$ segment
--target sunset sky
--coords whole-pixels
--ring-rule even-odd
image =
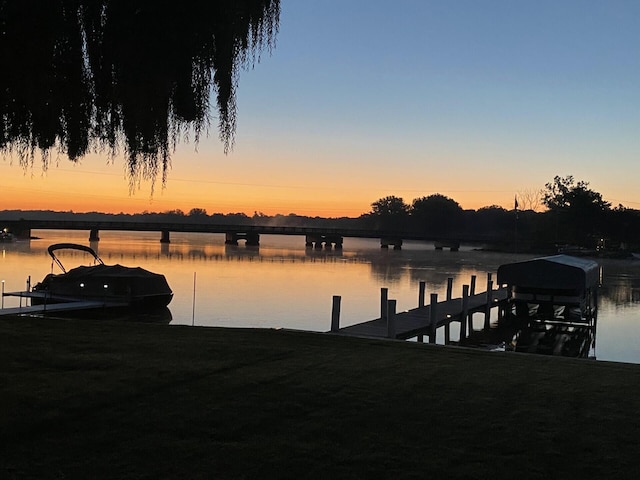
[[[263,53],[255,67],[240,71],[237,93],[238,119],[234,150],[225,156],[212,118],[212,132],[197,145],[183,141],[174,153],[166,187],[144,183],[131,196],[122,157],[110,162],[106,156],[89,156],[74,164],[61,156],[44,173],[37,158],[32,169],[23,170],[14,159],[0,157],[1,208],[117,212],[205,209],[208,213],[259,212],[333,217],[366,214],[375,200],[392,194],[408,202],[437,192],[455,199],[463,208],[474,209],[494,204],[513,209],[514,194],[539,190],[557,174],[586,181],[610,203],[640,209],[640,9],[638,0],[397,0],[284,0],[275,50]]]

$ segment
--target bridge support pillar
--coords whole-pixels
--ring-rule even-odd
[[[322,249],[324,243],[324,248],[327,250],[334,248],[338,250],[342,249],[343,237],[338,235],[328,235],[320,234],[318,235],[306,235],[305,240],[305,246],[308,248],[314,248],[318,250]]]
[[[227,232],[225,235],[225,245],[238,245],[238,240],[245,240],[245,246],[259,246],[259,234],[251,232],[246,233],[238,232]]]
[[[255,233],[246,233],[245,236],[246,241],[245,245],[248,246],[259,246],[259,234]]]
[[[235,233],[231,232],[227,232],[225,235],[225,245],[238,245],[238,235]]]
[[[326,248],[330,249],[333,243],[334,249],[338,250],[342,249],[343,239],[343,237],[336,235],[327,235],[325,236]]]
[[[90,231],[89,237],[89,241],[92,242],[96,242],[100,240],[99,236],[99,232],[98,228],[92,228]]]
[[[402,245],[404,241],[400,238],[381,238],[380,240],[381,248],[386,249],[388,249],[390,245],[392,245],[394,250],[401,250]]]
[[[437,250],[442,250],[445,248],[449,248],[451,252],[458,251],[459,251],[460,246],[460,242],[456,240],[443,240],[441,241],[434,241],[434,248]]]
[[[165,244],[171,243],[170,242],[170,232],[167,230],[162,230],[161,235],[160,243]]]

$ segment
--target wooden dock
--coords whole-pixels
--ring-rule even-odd
[[[0,316],[13,315],[19,315],[42,314],[52,312],[85,310],[101,308],[109,308],[126,306],[126,303],[117,303],[105,301],[90,301],[67,297],[58,297],[52,298],[44,293],[31,291],[22,291],[18,292],[12,292],[2,293],[3,297],[20,297],[20,306],[16,307],[0,308]],[[22,298],[28,299],[33,298],[45,298],[55,300],[55,303],[46,303],[38,305],[28,305],[22,306]]]
[[[446,300],[438,301],[438,294],[430,294],[430,304],[425,305],[424,300],[425,283],[420,281],[419,303],[418,307],[404,312],[396,312],[396,300],[386,298],[388,294],[387,289],[381,289],[381,314],[379,318],[344,327],[339,327],[340,296],[334,296],[333,305],[331,332],[340,335],[397,339],[407,339],[416,338],[422,342],[424,336],[428,336],[430,344],[435,342],[437,328],[444,327],[445,344],[450,342],[450,322],[460,322],[460,339],[466,338],[473,330],[472,315],[479,312],[484,313],[484,328],[490,328],[490,316],[492,308],[498,308],[498,315],[501,319],[509,297],[507,288],[493,289],[491,274],[487,274],[487,291],[475,294],[475,276],[472,276],[471,284],[463,286],[462,297],[452,299],[452,278],[448,280]]]

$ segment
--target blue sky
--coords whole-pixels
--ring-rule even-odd
[[[183,143],[175,153],[167,187],[152,199],[145,184],[132,200],[119,165],[108,165],[101,159],[87,159],[73,169],[74,175],[114,180],[102,201],[123,201],[147,210],[205,208],[209,213],[231,211],[341,215],[355,215],[369,211],[370,203],[389,194],[411,199],[439,192],[456,200],[466,209],[496,204],[511,208],[515,193],[540,189],[557,174],[587,181],[610,202],[640,209],[640,192],[635,185],[640,175],[640,19],[640,2],[613,0],[473,1],[281,0],[280,29],[274,51],[262,53],[260,61],[251,68],[240,70],[238,86],[238,127],[234,150],[225,157],[215,131],[197,147]],[[34,180],[44,192],[54,187],[56,172]],[[15,176],[22,172],[4,165],[1,170]],[[90,195],[104,195],[94,187]]]

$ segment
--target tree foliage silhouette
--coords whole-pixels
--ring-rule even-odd
[[[0,149],[5,153],[17,153],[22,165],[33,164],[35,152],[40,151],[46,168],[53,148],[75,161],[91,151],[106,149],[113,155],[124,149],[132,187],[140,178],[155,180],[160,170],[164,182],[172,151],[181,136],[194,131],[195,142],[209,126],[210,94],[215,92],[219,134],[226,154],[233,144],[236,121],[235,89],[239,67],[255,62],[263,48],[273,48],[279,23],[280,0],[188,0],[159,2],[154,0],[0,0],[0,60],[3,70],[0,80]]]
[[[430,231],[434,233],[442,233],[449,232],[460,224],[462,217],[463,211],[459,204],[454,200],[441,194],[433,194],[428,196],[414,199],[412,203],[411,211],[411,215],[415,223],[423,230]]]
[[[605,211],[610,209],[610,203],[604,200],[601,194],[588,188],[590,183],[581,180],[576,182],[573,176],[570,175],[565,177],[555,176],[553,182],[546,183],[543,192],[542,203],[546,206],[549,211],[570,211],[574,214],[578,212],[584,212],[588,215]]]
[[[555,176],[552,182],[547,183],[543,192],[542,203],[553,215],[557,240],[581,245],[591,241],[588,237],[600,237],[605,226],[607,216],[610,211],[610,203],[604,200],[601,194],[589,188],[589,183],[584,181],[576,181],[573,176],[569,175],[565,177]]]

